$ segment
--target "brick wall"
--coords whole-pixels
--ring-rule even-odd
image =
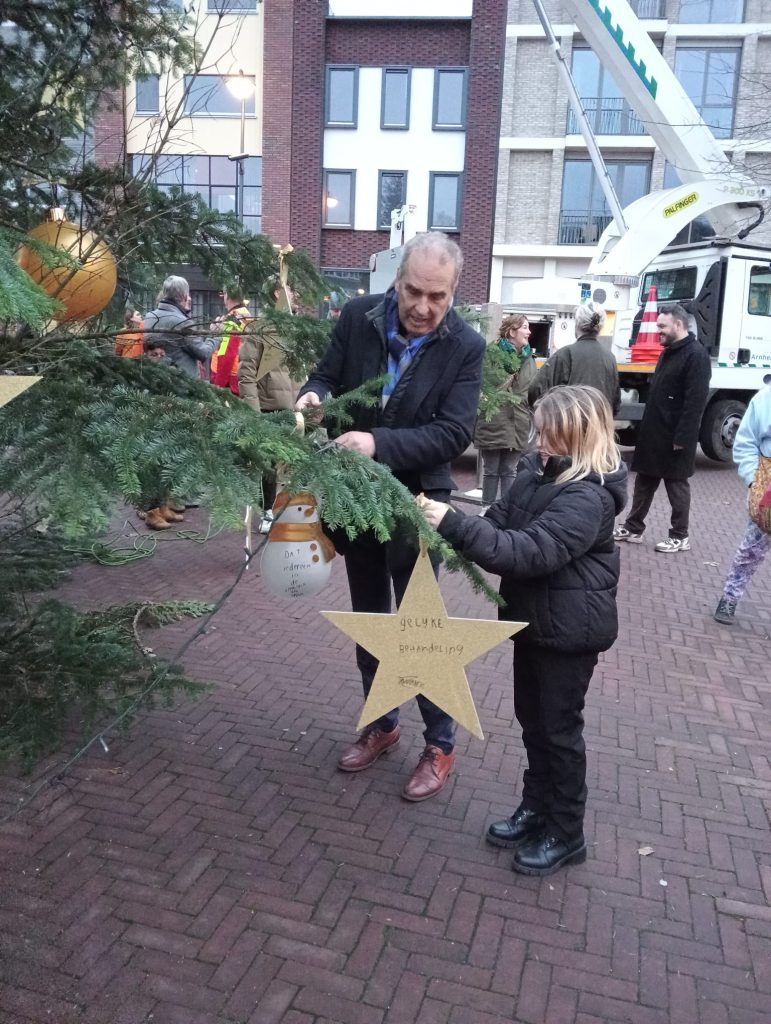
[[[368,269],[370,255],[389,248],[390,231],[370,231],[332,230],[326,229],[321,232],[321,266],[328,268]]]
[[[124,89],[104,93],[94,120],[94,160],[100,166],[107,167],[123,161],[125,154],[125,125],[124,116],[125,102]]]
[[[324,57],[325,5],[315,0],[272,0],[261,8],[264,18],[263,179],[263,230],[275,243],[291,242],[295,247],[304,249],[316,264],[320,259]]]
[[[293,78],[287,71],[293,54],[294,38],[294,0],[273,0],[261,7],[261,15],[264,19],[263,94],[263,233],[279,244],[285,244],[290,238],[291,172],[292,160],[291,135],[291,115],[293,96]]]
[[[466,21],[450,21],[445,23],[436,21],[414,22],[393,19],[352,21],[331,19],[327,24],[327,63],[354,63],[362,66],[407,65],[414,67],[467,66],[469,58],[470,23]]]
[[[505,48],[506,0],[475,0],[470,43],[468,108],[463,199],[460,243],[464,252],[465,262],[459,290],[460,298],[473,302],[485,302],[488,297],[496,191],[496,177],[499,145],[500,111]]]

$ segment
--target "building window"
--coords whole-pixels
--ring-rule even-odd
[[[683,46],[676,49],[675,74],[701,116],[716,138],[729,138],[732,131],[740,53],[739,48],[703,47],[689,47]]]
[[[352,228],[354,223],[355,170],[329,170],[325,172],[324,187],[324,227],[341,227]]]
[[[185,114],[194,116],[211,115],[241,115],[241,101],[234,96],[227,87],[227,77],[219,75],[196,75],[194,76],[185,76]],[[244,110],[247,115],[255,115],[255,96],[253,92],[245,101]],[[254,82],[254,78],[248,75],[249,81]]]
[[[326,98],[325,123],[327,127],[334,127],[357,128],[358,89],[358,66],[338,66],[328,65],[326,69]]]
[[[681,0],[679,21],[683,23],[698,23],[702,24],[715,23],[742,23],[744,16],[744,0]]]
[[[666,0],[630,0],[630,6],[639,19],[663,19],[666,15]]]
[[[431,172],[430,176],[429,197],[429,229],[454,230],[459,230],[460,224],[460,204],[462,187],[462,175],[458,173]]]
[[[207,0],[207,13],[218,13],[238,12],[243,13],[256,12],[257,8],[258,0]]]
[[[600,135],[645,135],[645,128],[637,115],[626,102],[613,78],[591,49],[574,48],[572,58],[572,74],[590,125],[594,133]],[[580,128],[572,110],[568,110],[567,134],[579,134]]]
[[[243,185],[242,203],[243,223],[246,230],[256,234],[261,233],[262,193],[262,161],[260,157],[248,157],[243,160],[244,175],[238,176],[238,162],[229,160],[226,156],[195,156],[161,156],[157,158],[153,179],[160,191],[169,194],[174,186],[184,193],[197,193],[208,207],[223,213],[235,212],[237,207],[237,189]],[[132,159],[132,170],[135,175],[145,169],[152,160],[151,154],[135,154]]]
[[[379,171],[377,225],[378,229],[391,229],[391,211],[404,205],[406,198],[407,171]]]
[[[436,69],[434,79],[433,116],[433,128],[441,130],[455,130],[464,129],[466,123],[467,89],[467,69]]]
[[[700,241],[715,236],[715,231],[707,217],[703,215],[697,217],[684,227],[668,244],[674,245]],[[663,189],[673,188],[683,184],[674,167],[667,162],[664,172]]]
[[[138,77],[136,83],[136,113],[151,113],[155,114],[159,113],[159,76],[155,74]]]
[[[565,160],[564,169],[559,234],[559,244],[579,245],[596,243],[612,218],[596,175],[590,160]],[[649,192],[650,162],[641,160],[606,160],[606,165],[622,208]]]
[[[409,68],[384,68],[382,75],[381,129],[409,129],[411,72]]]

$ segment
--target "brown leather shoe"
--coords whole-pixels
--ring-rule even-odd
[[[169,523],[184,522],[184,516],[178,513],[167,504],[160,506],[159,510],[162,517]]]
[[[146,511],[144,518],[146,526],[150,529],[155,530],[165,530],[171,528],[171,523],[166,520],[159,508],[155,508]]]
[[[370,767],[378,758],[382,754],[399,742],[400,730],[398,726],[391,732],[386,732],[377,726],[369,726],[360,735],[356,742],[348,748],[338,761],[338,769],[345,772],[358,772]]]
[[[444,786],[454,764],[455,757],[454,753],[446,754],[438,747],[431,745],[427,745],[420,757],[418,764],[403,789],[402,796],[407,801],[418,802],[428,799],[438,793]]]

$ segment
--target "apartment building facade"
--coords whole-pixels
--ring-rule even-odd
[[[506,0],[368,0],[329,0],[271,0],[265,4],[264,130],[264,230],[272,239],[304,248],[343,294],[367,290],[371,255],[389,247],[392,209],[408,205],[414,230],[441,229],[459,241],[467,257],[459,294],[470,301],[484,301],[488,293],[495,197],[506,14]]]
[[[585,145],[568,105],[568,97],[531,0],[509,0],[495,231],[490,298],[509,306],[515,282],[554,276],[580,277],[589,265],[592,249],[611,218]],[[767,75],[771,59],[771,7],[766,0],[631,0],[631,4],[702,116],[736,164],[752,177],[768,181],[771,169],[771,81]],[[678,185],[677,168],[669,166],[595,54],[587,47],[560,0],[546,0],[546,6],[623,207],[653,189]],[[708,221],[698,220],[677,241],[696,240],[712,233]],[[758,244],[771,244],[771,230],[764,224],[749,237]],[[766,125],[765,141],[757,126]]]

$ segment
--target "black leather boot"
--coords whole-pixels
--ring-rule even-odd
[[[510,818],[491,824],[488,829],[486,836],[487,841],[493,845],[508,848],[514,847],[527,838],[532,837],[542,830],[545,824],[545,820],[540,814],[520,806]]]
[[[526,843],[519,847],[514,857],[512,865],[513,870],[523,874],[541,876],[550,875],[569,863],[584,863],[586,859],[586,846],[583,834],[568,841],[552,835],[545,835]]]

